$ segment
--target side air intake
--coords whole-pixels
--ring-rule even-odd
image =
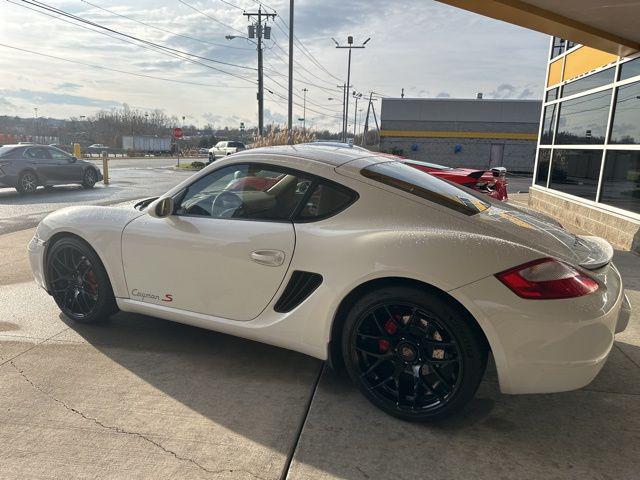
[[[294,271],[283,293],[275,305],[274,310],[280,313],[285,313],[290,311],[300,304],[314,292],[319,287],[322,282],[323,278],[320,274],[302,271]]]

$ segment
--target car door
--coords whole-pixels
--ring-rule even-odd
[[[223,167],[195,180],[176,200],[173,215],[158,219],[144,214],[125,227],[122,238],[123,262],[126,280],[131,299],[239,321],[246,321],[257,317],[273,298],[284,278],[294,252],[295,238],[291,217],[304,195],[304,174],[294,173],[278,167],[255,164],[238,164]]]
[[[56,177],[59,182],[76,183],[81,183],[84,172],[83,165],[77,162],[77,160],[72,156],[63,151],[56,148],[48,147],[48,151],[56,166]]]
[[[27,160],[27,164],[35,170],[40,184],[52,184],[57,182],[57,164],[51,157],[47,149],[44,147],[34,146],[36,147],[30,147],[25,150],[23,156]]]

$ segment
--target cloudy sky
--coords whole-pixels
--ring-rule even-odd
[[[126,104],[139,109],[163,109],[168,115],[185,116],[187,123],[237,126],[241,120],[249,126],[256,125],[256,46],[243,39],[226,40],[224,35],[242,35],[248,26],[241,10],[256,11],[259,2],[252,0],[70,0],[2,0],[0,13],[0,115],[33,116],[37,106],[39,116],[62,118],[84,115]],[[307,124],[338,129],[341,106],[333,97],[342,97],[335,87],[346,79],[346,50],[335,49],[331,36],[342,42],[351,34],[357,43],[371,37],[366,49],[353,51],[352,85],[365,94],[372,90],[386,96],[399,96],[403,87],[407,97],[474,97],[476,92],[483,92],[486,98],[541,98],[549,37],[428,0],[300,0],[296,2],[295,34],[306,50],[296,48],[295,88],[297,104],[302,105],[303,88],[307,88]],[[286,122],[287,40],[288,0],[271,0],[266,3],[282,16],[272,27],[272,40],[265,41],[265,116],[268,123]],[[56,8],[113,30],[109,31],[85,24],[83,29],[74,21],[33,5]],[[135,39],[119,36],[119,32],[176,50],[157,51],[157,47],[142,48]],[[293,107],[296,118],[302,116],[302,106]],[[36,52],[42,55],[11,49],[6,46]],[[183,51],[196,56],[184,58]]]

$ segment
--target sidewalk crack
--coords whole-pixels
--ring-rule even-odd
[[[51,394],[35,383],[25,374],[24,370],[20,369],[11,359],[8,363],[20,374],[22,378],[34,388],[67,410],[79,416],[88,421],[90,421],[102,428],[112,431],[118,434],[134,436],[149,443],[180,461],[191,463],[200,470],[209,474],[214,475],[224,473],[233,473],[242,472],[258,479],[265,480],[264,478],[244,469],[229,469],[211,470],[194,460],[190,458],[182,456],[172,450],[167,448],[158,442],[141,433],[133,431],[129,431],[117,426],[108,425],[96,418],[92,417],[73,407]]]

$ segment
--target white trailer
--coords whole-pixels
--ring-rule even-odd
[[[171,149],[171,136],[158,136],[136,135],[134,136],[122,136],[122,146],[124,150],[154,153],[169,152]]]

